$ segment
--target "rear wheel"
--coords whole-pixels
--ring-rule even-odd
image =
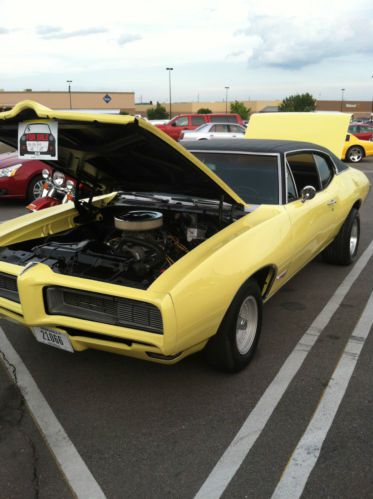
[[[348,149],[346,156],[347,161],[355,163],[361,162],[364,157],[364,151],[362,147],[358,146],[353,146]]]
[[[28,186],[27,193],[27,202],[31,202],[40,197],[41,197],[43,191],[43,187],[44,181],[42,176],[38,175],[31,180]]]
[[[356,259],[357,255],[360,237],[360,221],[358,209],[353,208],[341,228],[336,238],[324,251],[323,255],[325,260],[329,263],[340,265],[349,265]]]
[[[208,362],[215,367],[219,369],[231,372],[236,372],[241,370],[248,365],[254,354],[257,346],[261,330],[262,314],[262,299],[258,285],[254,280],[249,280],[237,293],[228,310],[215,336],[210,339],[206,347],[206,354]]]

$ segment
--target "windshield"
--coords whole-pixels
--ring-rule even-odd
[[[208,128],[212,125],[208,123],[209,124],[203,123],[205,124],[201,125],[193,130],[193,132],[198,132],[208,130]]]
[[[240,153],[233,153],[198,151],[200,152],[190,151],[203,162],[216,174],[230,186],[246,203],[253,204],[279,204],[279,177],[278,160],[276,156],[261,155]]]

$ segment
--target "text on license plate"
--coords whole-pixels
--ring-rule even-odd
[[[75,352],[71,344],[69,337],[65,334],[61,332],[49,328],[43,327],[31,327],[32,331],[35,337],[39,342],[61,349],[71,352]]]

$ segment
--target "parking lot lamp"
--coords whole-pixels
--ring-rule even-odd
[[[172,112],[171,103],[171,71],[174,69],[171,67],[167,67],[166,69],[169,73],[169,119],[173,118],[172,117],[171,112]]]
[[[225,111],[227,114],[228,105],[227,107],[228,99],[228,91],[230,88],[229,86],[225,86],[226,93],[226,97],[225,102],[226,103],[225,107]]]
[[[341,91],[341,107],[340,111],[342,112],[343,108],[344,97],[344,93],[346,89],[344,88],[342,88]]]
[[[71,91],[71,86],[72,80],[66,80],[66,83],[68,83],[68,87],[69,99],[70,109],[72,109]]]

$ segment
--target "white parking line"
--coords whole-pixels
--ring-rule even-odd
[[[273,412],[296,374],[302,365],[308,354],[324,329],[327,325],[356,280],[367,264],[373,254],[373,240],[349,273],[292,351],[277,374],[245,421],[231,443],[217,463],[196,495],[194,499],[216,499],[220,497],[232,479],[266,425]]]
[[[40,431],[47,443],[65,477],[68,484],[78,499],[88,498],[93,499],[104,499],[105,495],[89,470],[73,444],[57,419],[49,405],[36,384],[30,373],[0,327],[0,340],[1,350],[5,356],[6,361],[2,361],[14,380],[15,380]]]
[[[350,338],[336,368],[322,397],[311,421],[293,453],[283,474],[273,494],[271,499],[296,499],[300,497],[311,473],[319,457],[322,445],[331,426],[355,368],[361,352],[373,324],[373,292],[363,313]]]

